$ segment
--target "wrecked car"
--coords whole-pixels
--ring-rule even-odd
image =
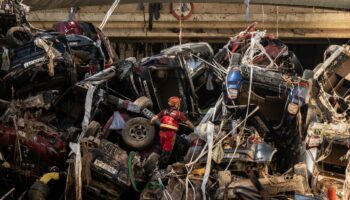
[[[150,176],[154,175],[157,170],[157,161],[154,159],[156,154],[152,154],[147,156],[131,151],[129,153],[121,148],[116,144],[104,139],[100,139],[97,137],[90,136],[84,138],[81,140],[82,154],[82,165],[83,175],[82,173],[83,192],[82,197],[85,199],[93,199],[130,198],[137,198],[138,195],[132,192],[142,192],[138,188],[145,185]],[[76,163],[71,162],[68,170],[71,175],[67,180],[67,185],[74,184],[76,176],[74,172],[74,167]],[[75,187],[68,188],[69,192],[66,194],[66,198],[74,198],[77,192],[71,189]]]
[[[294,173],[285,174],[280,176],[275,175],[271,176],[267,176],[259,179],[253,177],[249,179],[243,179],[239,177],[232,176],[230,172],[224,171],[219,172],[219,187],[216,192],[215,199],[283,199],[294,198],[293,193],[301,194],[307,194],[309,191],[309,187],[307,184],[307,179],[306,166],[303,164],[299,164],[294,167],[295,171]]]
[[[183,104],[181,110],[186,110],[187,114],[190,118],[197,119],[200,115],[200,108],[204,108],[215,102],[220,93],[214,89],[216,81],[220,83],[216,83],[216,89],[221,87],[221,82],[215,79],[210,73],[209,67],[205,60],[210,60],[213,55],[211,47],[206,43],[190,43],[164,50],[158,55],[143,59],[140,63],[134,63],[130,61],[121,62],[118,67],[118,74],[115,80],[111,82],[111,86],[116,91],[120,92],[123,96],[135,99],[141,96],[145,96],[152,100],[153,104],[153,111],[157,113],[166,107],[168,98],[172,96],[181,96]],[[210,90],[206,89],[206,84],[207,80],[211,83]],[[208,90],[212,98],[204,100],[201,96],[209,97]],[[212,76],[212,80],[208,80],[208,76]],[[198,57],[193,58],[192,54]],[[207,90],[206,94],[203,90]]]
[[[142,182],[144,177],[142,166],[137,155],[128,154],[128,153],[116,145],[106,140],[101,140],[96,148],[96,146],[87,147],[87,151],[82,155],[85,163],[84,168],[90,167],[91,168],[83,171],[91,170],[91,172],[83,175],[84,181],[84,192],[83,199],[109,199],[113,198],[119,199],[126,195],[129,188],[134,184]]]
[[[280,73],[292,75],[296,74],[298,75],[302,75],[303,69],[298,59],[293,52],[289,50],[287,46],[281,41],[275,38],[271,35],[267,35],[265,31],[261,31],[257,30],[257,23],[255,22],[247,27],[246,29],[238,34],[229,41],[219,52],[215,54],[214,58],[214,62],[227,68],[231,61],[231,55],[235,53],[241,54],[243,58],[243,64],[251,64],[256,66],[260,66],[269,69],[273,69],[279,71]]]
[[[89,38],[85,36],[77,35],[68,35],[66,36],[70,50],[72,53],[72,55],[76,69],[77,80],[83,80],[88,77],[102,70],[105,64],[105,58],[102,50],[94,41]]]
[[[109,40],[101,30],[91,23],[89,22],[84,22],[73,20],[68,20],[70,21],[59,22],[53,25],[53,30],[61,34],[69,36],[70,35],[74,35],[78,36],[78,35],[87,37],[93,41],[95,42],[96,47],[97,47],[101,48],[103,61],[102,65],[100,67],[103,69],[110,66],[116,61],[118,60],[117,56]],[[77,49],[75,50],[79,52],[73,52],[73,54],[77,53],[78,58],[83,58],[78,54],[80,53]],[[78,49],[83,51],[87,51],[89,49]],[[70,45],[75,46],[75,43],[72,42]],[[85,66],[82,63],[81,66]],[[79,46],[82,45],[81,43]],[[92,54],[94,54],[93,51]]]
[[[19,47],[15,48],[9,50],[9,66],[2,66],[1,71],[1,99],[21,98],[25,97],[29,94],[33,94],[38,91],[51,90],[55,89],[61,91],[65,89],[71,84],[75,82],[75,75],[74,66],[66,38],[64,37],[44,33],[44,34],[37,36],[33,41]]]
[[[149,119],[154,115],[152,111],[147,108],[152,108],[152,103],[147,97],[141,97],[132,102],[119,97],[108,86],[109,80],[116,76],[117,71],[115,67],[113,66],[98,73],[80,82],[78,82],[68,89],[65,92],[55,103],[54,107],[56,108],[55,118],[48,117],[49,121],[48,122],[56,127],[61,127],[62,129],[66,129],[70,127],[80,127],[83,120],[84,120],[86,109],[90,109],[89,120],[98,122],[103,130],[102,138],[106,138],[111,137],[115,139],[121,139],[127,146],[127,148],[137,149],[138,150],[147,148],[154,142],[155,132],[154,126],[150,123]]]
[[[287,170],[298,162],[295,158],[299,151],[297,145],[304,137],[303,130],[295,127],[302,126],[302,120],[306,115],[308,94],[310,90],[310,80],[313,74],[308,70],[304,70],[303,77],[299,77],[301,66],[294,54],[290,52],[293,56],[289,57],[288,48],[282,42],[275,40],[270,36],[266,36],[265,32],[256,30],[256,25],[254,23],[244,31],[237,35],[224,49],[219,52],[226,51],[231,44],[232,52],[226,52],[225,56],[217,54],[215,59],[228,59],[228,65],[226,79],[223,85],[223,108],[222,119],[227,120],[228,116],[241,117],[239,111],[243,105],[258,105],[264,119],[273,127],[275,147],[279,149],[277,153],[278,160],[282,161],[278,165],[281,171]],[[288,154],[278,155],[288,149]]]
[[[305,158],[309,171],[312,175],[313,183],[313,189],[318,192],[325,192],[333,184],[337,191],[341,191],[346,178],[345,173],[348,162],[348,158],[347,153],[349,145],[349,114],[348,110],[349,106],[348,101],[349,79],[348,81],[349,69],[349,46],[345,46],[331,45],[325,52],[325,58],[324,62],[319,64],[314,70],[314,85],[311,98],[309,104],[309,108],[306,121],[307,129],[307,136],[305,140]]]
[[[245,104],[245,102],[252,103],[259,105],[265,116],[271,120],[279,123],[290,91],[294,87],[293,84],[303,72],[302,66],[293,52],[289,51],[287,46],[279,40],[273,38],[273,36],[267,35],[265,31],[256,30],[257,23],[253,23],[246,30],[240,33],[230,40],[227,45],[218,52],[214,58],[214,63],[221,65],[228,70],[227,71],[223,90],[227,92],[225,100],[227,104],[231,105],[233,101],[237,101],[241,104]]]
[[[22,100],[13,100],[9,102],[1,100],[2,104],[7,103],[7,110],[1,115],[0,122],[0,157],[2,176],[7,184],[2,186],[2,191],[10,188],[7,187],[16,187],[15,196],[19,196],[27,186],[28,189],[32,182],[53,167],[64,171],[67,166],[66,164],[67,154],[67,144],[74,135],[46,124],[39,119],[42,113],[51,107],[53,101],[57,96],[57,91],[46,91]]]

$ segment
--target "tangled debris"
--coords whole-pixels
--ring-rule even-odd
[[[328,199],[350,199],[349,154],[350,46],[331,46],[325,51],[324,61],[312,70],[304,70],[294,53],[281,41],[257,29],[256,22],[234,37],[220,50],[215,54],[208,43],[189,43],[163,50],[160,54],[138,61],[132,58],[120,61],[103,32],[90,23],[74,21],[56,23],[51,31],[36,30],[26,21],[26,11],[18,1],[2,1],[0,17],[1,72],[0,93],[0,149],[1,195],[28,199],[155,199]]]

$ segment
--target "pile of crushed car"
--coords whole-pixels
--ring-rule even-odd
[[[0,10],[0,67],[0,189],[1,199],[122,199],[126,198],[147,200],[183,199],[350,199],[349,129],[350,103],[350,46],[331,46],[324,52],[324,61],[312,70],[303,69],[295,54],[281,41],[263,31],[258,31],[256,22],[234,37],[215,54],[208,43],[189,43],[165,49],[158,54],[138,61],[133,58],[119,61],[106,36],[91,23],[72,20],[55,24],[49,31],[34,29],[26,19],[26,8],[17,1],[1,1]]]

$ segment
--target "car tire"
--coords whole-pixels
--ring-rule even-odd
[[[125,127],[122,131],[122,139],[125,144],[129,147],[135,150],[142,150],[150,146],[152,143],[155,137],[155,129],[154,127],[148,119],[141,117],[137,117],[132,119],[131,119],[125,123]]]
[[[8,30],[7,34],[7,38],[14,42],[16,45],[21,46],[27,42],[31,41],[33,39],[31,33],[28,32],[25,28],[16,26],[18,27],[13,27]],[[23,38],[18,38],[18,34],[20,33],[23,35],[19,35]]]
[[[141,110],[145,108],[152,108],[153,106],[153,102],[148,98],[144,96],[142,96],[140,97],[133,102],[133,103],[137,105]]]
[[[91,137],[89,136],[95,137],[98,133],[101,127],[100,123],[99,123],[95,121],[91,121],[85,133],[85,137]]]

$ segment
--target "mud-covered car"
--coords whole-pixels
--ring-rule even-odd
[[[1,114],[0,121],[0,168],[3,179],[1,191],[3,192],[10,189],[9,187],[15,187],[17,188],[13,195],[18,198],[38,177],[47,172],[52,168],[56,168],[63,171],[67,167],[66,163],[67,155],[67,146],[70,140],[74,139],[74,134],[69,132],[63,131],[47,124],[40,120],[41,114],[50,108],[54,100],[57,96],[55,91],[46,91],[25,99],[19,100],[13,100],[9,102],[1,100],[2,104],[7,103],[7,108],[5,112]]]
[[[219,186],[215,193],[215,199],[285,199],[294,198],[295,195],[304,195],[309,193],[309,187],[307,183],[307,172],[305,164],[298,164],[293,167],[294,171],[286,173],[282,175],[273,175],[269,177],[265,177],[257,178],[252,175],[248,178],[241,178],[234,175],[226,171],[219,171],[218,174]],[[305,198],[309,200],[309,197]]]
[[[86,137],[81,140],[82,156],[82,195],[84,199],[112,199],[137,198],[135,191],[140,192],[140,189],[144,188],[149,176],[157,166],[152,162],[150,162],[152,156],[146,157],[134,152],[128,152],[122,149],[119,145],[104,139],[100,139],[89,136],[91,137]],[[76,176],[74,172],[74,163],[70,163],[69,171],[72,175],[67,180],[69,185],[73,183]],[[75,198],[76,191],[72,188],[68,188],[66,198]]]
[[[237,109],[236,113],[227,118],[222,118],[221,105],[217,104],[221,106],[214,108],[218,111],[209,118],[214,125],[214,137],[218,147],[214,150],[213,161],[217,164],[219,169],[226,169],[239,174],[244,174],[250,170],[264,170],[266,166],[270,166],[273,160],[276,151],[274,138],[276,134],[275,131],[271,125],[254,104],[249,107],[243,105]],[[195,133],[203,140],[205,140],[206,134],[205,130],[208,125],[202,121],[197,127]],[[247,120],[243,128],[243,121],[248,108],[251,115]],[[207,158],[203,157],[201,161],[205,163]],[[266,170],[265,173],[269,173]]]
[[[232,101],[240,102],[238,103],[243,104],[247,104],[249,99],[251,104],[255,104],[259,105],[263,113],[270,119],[278,123],[282,117],[284,108],[290,91],[293,87],[292,80],[289,82],[285,79],[281,73],[273,71],[268,71],[264,69],[259,68],[255,68],[247,65],[240,65],[239,68],[229,69],[226,83],[223,90],[227,95],[227,99],[225,99],[228,105],[232,105]],[[234,75],[238,73],[240,75]],[[274,108],[273,111],[270,109]]]
[[[71,50],[72,56],[73,57],[77,72],[77,80],[83,80],[87,77],[92,75],[104,69],[109,67],[118,60],[118,58],[109,40],[102,31],[90,22],[82,22],[74,20],[70,20],[68,21],[58,22],[53,25],[53,30],[63,35],[67,35],[68,44]]]
[[[89,22],[83,22],[74,20],[70,20],[70,21],[59,22],[53,25],[53,30],[54,30],[61,34],[66,35],[78,35],[87,37],[94,41],[96,46],[101,48],[101,49],[103,56],[103,63],[101,66],[102,70],[103,68],[111,66],[111,64],[118,60],[117,56],[109,40],[101,30],[91,23]],[[74,43],[72,43],[72,46],[74,46]],[[84,52],[84,49],[80,49],[83,50]],[[78,44],[81,45],[83,44]]]
[[[112,66],[82,81],[78,82],[64,92],[54,104],[55,112],[55,119],[48,121],[55,126],[64,129],[71,127],[81,127],[81,123],[86,115],[87,109],[89,112],[89,121],[94,121],[99,123],[95,130],[102,129],[103,131],[101,138],[117,137],[127,146],[124,148],[141,150],[146,148],[153,144],[156,134],[154,126],[150,123],[149,119],[154,115],[152,111],[147,108],[152,108],[152,103],[147,97],[141,97],[133,101],[126,100],[120,97],[111,89],[108,86],[111,79],[116,76],[117,70]],[[114,135],[115,131],[118,134]]]
[[[227,68],[227,73],[224,85],[225,101],[228,105],[232,105],[232,101],[237,101],[234,103],[244,104],[251,103],[259,105],[265,116],[278,124],[283,116],[285,105],[288,100],[289,93],[294,87],[293,83],[298,81],[298,76],[302,75],[303,71],[302,67],[297,57],[288,48],[283,42],[271,36],[266,34],[266,31],[260,31],[256,30],[256,24],[252,24],[244,31],[240,33],[229,41],[227,45],[216,54],[214,58],[214,62]]]
[[[266,34],[266,31],[261,31],[257,30],[257,23],[255,22],[247,27],[246,29],[235,36],[221,49],[215,54],[214,58],[215,62],[220,64],[227,68],[230,64],[232,55],[236,53],[241,54],[243,58],[243,64],[249,64],[262,67],[268,69],[273,69],[281,73],[291,75],[302,75],[303,69],[298,59],[293,52],[289,50],[287,45],[284,44],[281,40],[277,39],[272,35]]]
[[[26,97],[28,94],[32,94],[39,91],[51,90],[55,89],[61,91],[67,88],[71,83],[75,82],[75,74],[73,62],[65,35],[63,37],[50,34],[43,34],[36,37],[33,41],[16,48],[11,48],[9,51],[9,55],[10,65],[1,69],[1,99],[9,99],[13,97],[18,98]]]
[[[213,55],[211,47],[206,43],[191,43],[173,47],[165,50],[159,54],[148,58],[144,58],[140,63],[134,63],[130,61],[126,61],[119,63],[117,77],[111,82],[111,86],[114,90],[119,92],[124,96],[134,100],[138,97],[145,96],[152,100],[154,112],[158,112],[167,107],[168,98],[172,96],[178,96],[182,98],[182,105],[181,110],[186,111],[188,116],[193,119],[197,119],[200,115],[200,108],[204,108],[216,101],[220,94],[220,90],[214,90],[221,87],[221,83],[212,72],[209,65],[204,61],[210,61]]]
[[[63,133],[58,130],[47,125],[39,121],[19,119],[25,122],[24,126],[21,125],[17,130],[13,129],[14,123],[0,124],[0,128],[1,132],[0,136],[1,140],[0,145],[0,150],[3,156],[4,161],[9,162],[14,171],[21,170],[28,171],[27,178],[35,178],[40,175],[51,167],[56,166],[63,169],[65,165],[66,153],[66,142]],[[17,159],[21,159],[21,163],[18,163]],[[24,173],[20,175],[26,176]],[[19,144],[22,147],[18,147]]]
[[[348,150],[350,134],[349,131],[349,96],[349,82],[350,67],[349,46],[345,45],[344,46],[332,45],[325,52],[325,58],[324,62],[319,64],[314,70],[314,84],[311,97],[306,121],[307,129],[307,136],[305,140],[305,161],[312,176],[314,181],[313,190],[320,192],[326,192],[330,182],[341,191],[345,178],[345,171],[348,164],[348,158],[346,155]]]
[[[104,54],[101,47],[88,37],[80,35],[75,35],[71,34],[66,36],[68,43],[74,62],[76,69],[77,80],[83,80],[88,77],[104,69],[105,63],[106,62]]]
[[[90,147],[86,153],[83,156],[87,158],[90,157],[90,158],[83,167],[86,168],[90,168],[92,174],[84,174],[84,199],[100,199],[121,198],[122,195],[126,193],[131,184],[129,180],[129,173],[128,169],[132,166],[128,166],[128,153],[122,149],[117,145],[110,142],[106,140],[101,140],[98,147]],[[132,173],[138,175],[138,173],[134,173],[134,169],[132,169]],[[136,177],[136,178],[140,183],[140,177]]]
[[[308,104],[309,94],[312,86],[310,78],[312,79],[312,72],[305,70],[303,77],[295,77],[292,79],[286,80],[281,73],[258,68],[253,68],[243,65],[238,67],[229,69],[226,83],[227,87],[223,90],[224,102],[224,114],[223,119],[227,119],[228,116],[242,117],[239,113],[240,107],[244,106],[250,99],[249,104],[258,105],[264,120],[265,118],[272,127],[275,146],[280,150],[277,152],[280,170],[287,170],[299,160],[295,158],[299,151],[298,145],[305,137],[305,123]],[[251,70],[255,71],[251,74]]]

